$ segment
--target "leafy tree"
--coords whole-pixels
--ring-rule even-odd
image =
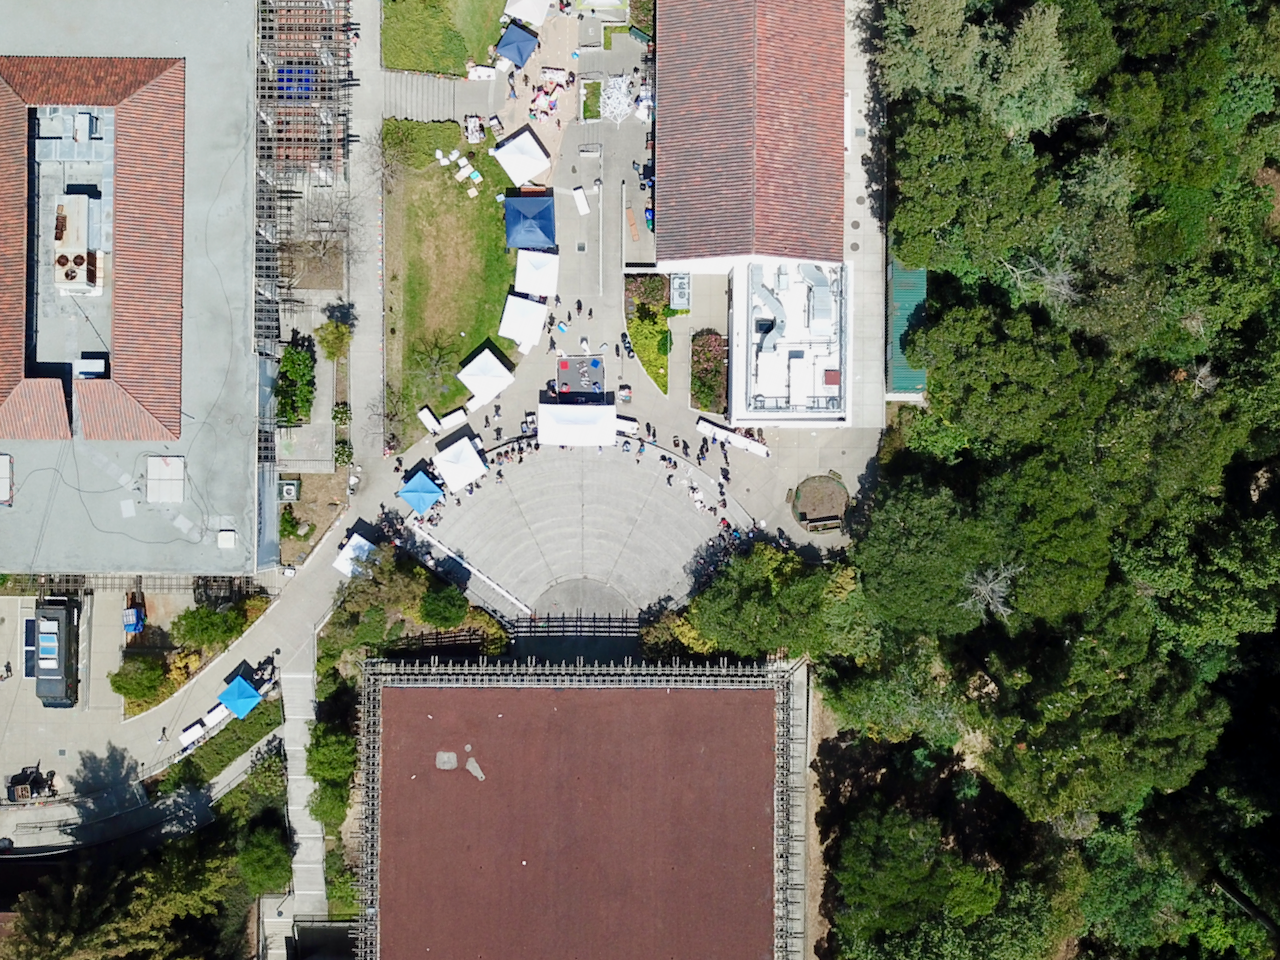
[[[336,783],[346,786],[354,775],[357,759],[357,750],[354,737],[347,731],[333,724],[318,722],[313,726],[307,753],[307,774],[317,781]]]
[[[315,329],[315,337],[316,343],[321,349],[326,359],[332,362],[344,357],[348,354],[353,333],[350,325],[334,319],[330,319]]]
[[[419,608],[419,616],[422,621],[444,629],[451,629],[460,625],[465,619],[470,608],[466,595],[454,585],[446,585],[439,588],[429,590],[422,595]]]
[[[807,567],[796,555],[762,543],[747,555],[734,557],[726,567],[724,573],[693,601],[688,612],[688,621],[701,637],[713,648],[750,656],[785,648],[795,654],[803,652],[822,654],[828,644],[819,615],[829,575],[824,569]]]
[[[21,894],[17,902],[12,935],[0,940],[0,955],[7,960],[92,960],[99,957],[118,957],[126,955],[117,948],[114,921],[128,895],[127,879],[116,869],[98,869],[87,859],[75,864],[68,864],[52,876],[42,879],[36,888]]]
[[[929,919],[946,915],[965,926],[992,912],[999,900],[1003,877],[998,873],[989,873],[964,863],[956,851],[944,849],[940,824],[934,819],[920,819],[898,809],[866,809],[845,826],[841,841],[839,865],[834,872],[843,905],[835,924],[842,938],[854,940],[867,938],[879,933],[906,931]]]
[[[432,585],[433,579],[424,567],[411,557],[398,553],[393,544],[382,544],[377,547],[363,560],[359,562],[355,573],[341,594],[341,608],[349,614],[359,614],[377,607],[391,614],[397,614],[411,621],[417,622],[423,593]]]
[[[172,641],[179,647],[202,650],[208,653],[216,653],[224,649],[244,631],[245,617],[242,611],[234,607],[224,611],[217,611],[204,607],[195,607],[178,614],[172,621],[170,631]]]
[[[1048,174],[1045,162],[1026,145],[1012,142],[990,121],[957,103],[922,100],[910,104],[895,148],[896,200],[890,226],[897,257],[909,266],[949,271],[968,281],[990,272],[1019,251],[1036,250],[1061,221],[1057,180]]]
[[[166,678],[166,670],[164,660],[160,657],[148,655],[131,655],[124,658],[118,671],[107,674],[113,691],[126,699],[148,701],[157,695]]]
[[[237,857],[237,864],[240,874],[253,896],[257,897],[264,893],[283,891],[288,885],[292,875],[292,855],[286,839],[278,829],[259,827],[250,833]]]
[[[862,576],[870,612],[882,622],[905,633],[944,636],[966,633],[981,624],[981,615],[962,606],[969,595],[964,583],[967,575],[1005,559],[998,527],[962,504],[948,488],[927,489],[919,480],[912,478],[877,491],[869,529],[855,548],[854,561]]]
[[[346,818],[349,805],[349,788],[334,783],[323,782],[318,784],[308,801],[308,808],[312,815],[325,829],[327,835],[336,836]]]

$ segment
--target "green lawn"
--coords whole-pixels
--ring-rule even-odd
[[[422,124],[406,121],[386,121],[383,140],[389,155],[401,162],[387,200],[388,366],[393,388],[401,389],[414,411],[425,402],[441,414],[460,404],[469,393],[455,375],[463,359],[489,337],[511,359],[517,358],[514,342],[496,337],[503,306],[514,275],[515,256],[506,249],[504,209],[494,197],[512,184],[487,150],[490,143],[467,145],[455,123]],[[441,168],[433,157],[435,148],[474,153],[471,162],[484,178],[478,198],[468,198],[465,187],[452,179],[457,167]],[[421,428],[411,410],[401,430],[401,441],[411,441]]]
[[[605,50],[611,50],[613,46],[613,42],[615,35],[621,35],[626,36],[630,28],[626,25],[613,25],[605,28],[603,40],[603,46]]]
[[[465,74],[465,61],[470,57],[480,63],[488,63],[488,47],[497,42],[501,31],[498,21],[505,5],[504,0],[385,0],[383,6],[382,57],[386,68],[461,75]]]
[[[602,83],[598,81],[587,81],[583,83],[584,98],[583,115],[584,119],[599,119],[601,115],[600,105],[602,89]]]

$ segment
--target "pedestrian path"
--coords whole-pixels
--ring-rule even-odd
[[[455,120],[456,89],[464,80],[408,71],[382,70],[382,81],[384,96],[382,112],[383,117],[424,122]]]

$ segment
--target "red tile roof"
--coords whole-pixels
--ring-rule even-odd
[[[71,436],[62,381],[50,378],[34,379],[22,379],[0,404],[0,437],[19,440],[70,440]]]
[[[83,438],[91,440],[167,441],[174,438],[172,433],[165,427],[114,379],[85,379],[73,381],[73,392]]]
[[[0,78],[0,404],[6,399],[23,378],[25,350],[25,293],[27,222],[27,107],[6,83]]]
[[[721,256],[766,255],[837,261],[843,259],[845,4],[837,0],[664,0],[658,5],[655,158],[655,228],[658,260]]]
[[[80,105],[115,106],[179,61],[171,59],[140,58],[30,57],[0,56],[0,74],[19,97],[28,105]]]
[[[111,381],[76,381],[73,391],[84,435],[89,439],[162,441],[179,438],[181,423],[183,191],[185,99],[185,62],[173,59],[43,57],[0,57],[0,438],[68,439],[70,434],[61,380],[24,380],[25,356],[28,106],[52,104],[116,106],[115,173]]]
[[[177,61],[159,77],[116,107],[112,349],[112,377],[161,424],[173,440],[178,438],[181,428],[184,144],[184,63]]]

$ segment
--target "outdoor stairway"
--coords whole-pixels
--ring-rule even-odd
[[[455,78],[440,77],[428,74],[404,71],[383,70],[384,103],[383,117],[428,122],[460,119],[455,115],[457,86],[465,81]]]

